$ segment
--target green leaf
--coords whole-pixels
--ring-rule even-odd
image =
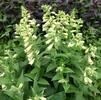
[[[15,100],[22,100],[23,98],[23,92],[22,91],[18,89],[18,87],[12,85],[10,89],[4,91],[5,95],[6,94]]]
[[[65,69],[64,67],[63,73],[74,73],[73,70],[67,67]]]
[[[65,93],[67,93],[70,87],[71,86],[67,83],[63,83],[63,87],[65,91]]]
[[[96,72],[95,76],[97,80],[100,79],[101,79],[101,73],[97,72]]]
[[[42,78],[38,80],[38,84],[45,85],[49,85],[48,81]]]
[[[63,79],[63,78],[62,74],[58,73],[52,78],[52,81],[55,80],[53,81],[58,80]]]
[[[83,93],[81,92],[79,92],[75,94],[76,98],[76,100],[85,100],[84,96],[83,98]]]
[[[60,92],[59,92],[55,94],[48,97],[47,100],[66,100],[66,96],[64,92],[64,91]]]
[[[14,100],[14,99],[5,94],[1,92],[0,93],[0,100]]]
[[[24,75],[34,80],[36,76],[36,72],[37,74],[39,70],[38,68],[34,68],[30,73],[28,73]]]
[[[12,84],[11,79],[7,77],[3,78],[5,77],[0,77],[0,85],[3,84]]]
[[[78,88],[77,88],[73,85],[70,84],[70,86],[67,92],[65,93],[75,93],[79,91]]]
[[[18,77],[17,85],[21,84],[19,83],[24,83],[24,81],[23,70],[22,72],[19,78]]]
[[[56,68],[56,64],[52,63],[48,65],[46,72],[52,71],[52,70]]]

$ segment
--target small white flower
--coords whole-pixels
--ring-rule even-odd
[[[48,44],[53,40],[51,39],[50,39],[46,41],[46,44]]]
[[[4,72],[2,73],[0,73],[0,77],[2,77],[6,74]]]
[[[89,52],[89,48],[88,47],[85,51],[85,53],[88,53]]]
[[[29,46],[25,48],[25,52],[29,52],[32,48],[32,45],[29,45]]]
[[[88,67],[86,69],[86,74],[90,76],[94,76],[96,72],[96,68],[92,68]]]
[[[40,100],[46,100],[46,98],[44,97],[40,97],[39,96]]]
[[[14,53],[13,58],[16,58],[17,56],[17,54],[15,54]]]
[[[32,100],[30,97],[28,100]]]
[[[29,60],[29,64],[32,65],[34,63],[35,59],[31,59],[33,60]]]
[[[7,88],[8,87],[4,84],[0,85],[2,86],[2,90],[6,90]]]
[[[27,56],[29,59],[33,59],[33,52],[28,52]]]
[[[68,46],[69,48],[74,46],[76,44],[69,42]]]
[[[52,48],[53,47],[53,43],[51,44],[47,47],[47,49],[49,52]]]
[[[91,84],[92,82],[92,80],[90,78],[86,77],[84,77],[84,83],[87,84]]]
[[[35,35],[31,36],[34,38],[32,39],[37,39],[37,36]]]
[[[58,42],[58,37],[55,37],[55,42]]]
[[[91,65],[95,64],[94,63],[90,56],[88,56],[88,63]]]
[[[21,89],[23,87],[23,83],[20,83],[18,88]]]

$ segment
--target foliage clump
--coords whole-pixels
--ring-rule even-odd
[[[39,53],[37,49],[38,48],[35,48],[37,36],[36,37],[36,32],[37,26],[35,24],[35,20],[33,19],[34,20],[29,20],[30,16],[30,15],[27,10],[23,7],[22,8],[22,19],[20,21],[19,25],[16,26],[16,33],[20,34],[20,35],[23,39],[25,51],[24,49],[25,53],[26,52],[29,63],[30,64],[32,65],[34,61],[35,57],[35,55],[36,57],[38,53]]]
[[[10,100],[55,100],[59,99],[61,100],[65,100],[69,99],[70,100],[74,99],[79,100],[77,99],[84,100],[90,98],[95,100],[101,98],[100,87],[101,86],[96,83],[101,80],[100,79],[101,77],[98,77],[99,73],[100,74],[97,70],[101,68],[97,68],[99,59],[100,58],[97,53],[97,47],[91,44],[86,45],[85,40],[82,34],[81,29],[83,25],[83,21],[80,19],[75,18],[76,14],[75,8],[71,13],[72,14],[66,14],[62,11],[58,11],[57,13],[53,11],[52,12],[52,7],[48,5],[43,5],[42,9],[44,13],[43,18],[42,30],[43,36],[37,33],[39,29],[39,25],[36,24],[35,20],[30,18],[30,15],[27,10],[23,7],[22,8],[22,17],[20,21],[16,26],[16,36],[14,40],[10,41],[8,48],[7,48],[3,51],[2,51],[4,55],[0,57],[0,65],[1,63],[0,72],[0,83],[1,89],[0,94],[3,98],[5,94],[7,98],[8,96]],[[26,67],[27,65],[27,71],[25,71]]]

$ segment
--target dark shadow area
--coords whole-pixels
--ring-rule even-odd
[[[8,40],[12,38],[13,38],[15,29],[15,24],[19,23],[19,22],[21,18],[21,5],[24,5],[28,10],[31,15],[32,18],[35,18],[37,23],[40,24],[40,29],[41,31],[41,26],[43,22],[42,20],[43,12],[41,8],[42,5],[47,4],[52,5],[53,7],[53,11],[54,9],[57,13],[58,10],[62,10],[66,12],[64,13],[68,13],[72,11],[72,9],[76,8],[78,12],[77,13],[78,18],[82,18],[84,20],[84,24],[86,27],[84,28],[89,28],[87,27],[91,26],[95,28],[100,29],[101,17],[101,0],[89,0],[91,1],[86,0],[81,2],[78,0],[21,0],[23,1],[17,0],[1,0],[0,3],[0,40]],[[99,37],[101,33],[101,32],[97,31],[95,32],[97,33]]]
[[[21,16],[21,8],[20,10],[22,3],[23,2],[18,2],[21,0],[7,0],[9,1],[5,0],[1,0],[0,3],[0,42],[3,41],[3,42],[7,41],[12,38],[13,38],[15,29],[15,24],[19,23]]]

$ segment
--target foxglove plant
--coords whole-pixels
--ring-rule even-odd
[[[25,50],[24,50],[27,56],[29,63],[30,64],[32,65],[34,62],[35,58],[39,53],[39,52],[36,46],[36,38],[37,40],[36,31],[37,27],[34,19],[30,20],[29,21],[30,15],[27,10],[23,7],[22,8],[22,19],[20,21],[19,25],[16,25],[16,33],[20,34],[23,39],[24,45]]]
[[[30,15],[27,10],[23,7],[22,8],[22,17],[20,21],[16,26],[16,35],[17,43],[19,43],[19,46],[14,44],[16,44],[14,39],[13,42],[13,47],[9,43],[9,48],[5,48],[4,52],[2,51],[6,56],[5,58],[0,57],[0,65],[1,63],[0,70],[0,85],[4,94],[6,94],[10,97],[15,100],[24,100],[22,99],[29,100],[58,100],[56,99],[65,100],[70,99],[70,93],[72,99],[76,98],[78,100],[78,99],[83,100],[89,97],[95,98],[97,97],[95,96],[100,94],[99,89],[98,89],[100,85],[97,86],[97,79],[101,79],[98,77],[97,66],[100,61],[99,59],[96,63],[96,59],[100,58],[97,54],[97,47],[90,44],[86,45],[80,29],[83,25],[83,21],[82,20],[75,17],[76,13],[75,9],[70,13],[72,14],[66,14],[62,11],[54,12],[54,11],[51,6],[47,5],[43,5],[42,8],[44,14],[43,15],[42,33],[44,33],[43,35],[37,34],[39,28],[35,20],[30,18]],[[9,80],[7,84],[5,81],[7,77],[8,78],[9,76]],[[26,72],[25,70],[26,66],[28,66]],[[26,56],[28,61],[25,60]]]
[[[62,11],[60,11],[57,13],[53,12],[51,7],[46,5],[42,7],[44,12],[43,21],[45,23],[43,26],[43,31],[47,32],[46,33],[44,36],[45,38],[45,42],[47,46],[46,51],[49,55],[55,59],[55,66],[51,68],[48,67],[47,71],[53,71],[53,69],[56,69],[56,73],[54,77],[53,75],[52,81],[58,81],[58,83],[62,83],[65,92],[68,92],[70,87],[71,87],[69,83],[70,83],[70,78],[73,78],[73,81],[80,85],[80,82],[82,85],[82,82],[86,84],[92,84],[93,82],[94,81],[90,78],[92,77],[94,77],[96,72],[96,68],[94,66],[94,62],[92,59],[92,58],[94,59],[96,55],[95,56],[96,51],[96,47],[92,46],[88,47],[85,46],[85,43],[83,39],[82,34],[80,31],[81,26],[82,28],[82,23],[83,23],[81,19],[76,19],[75,16],[75,9],[71,14],[71,15],[66,14]],[[88,75],[87,77],[87,73],[89,73]],[[89,69],[90,71],[86,70]],[[91,67],[86,67],[89,66]],[[90,77],[89,76],[90,74]]]

